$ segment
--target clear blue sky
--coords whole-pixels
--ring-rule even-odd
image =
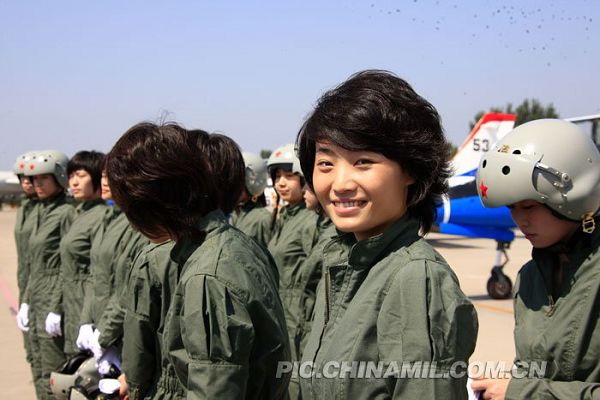
[[[300,125],[320,95],[355,72],[367,68],[389,69],[407,80],[440,111],[448,138],[458,145],[467,134],[469,122],[477,111],[533,97],[555,105],[562,117],[600,113],[600,45],[600,2],[592,0],[558,1],[413,0],[397,1],[140,1],[38,1],[0,0],[0,169],[8,170],[18,154],[31,149],[57,148],[71,155],[82,148],[108,151],[119,136],[134,123],[166,116],[189,127],[222,132],[234,138],[244,150],[256,152],[293,141]]]

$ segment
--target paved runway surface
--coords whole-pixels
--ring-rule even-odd
[[[488,298],[485,286],[495,259],[495,241],[483,239],[470,239],[431,233],[427,238],[434,247],[444,256],[459,278],[462,289],[472,300],[476,306],[479,318],[479,334],[477,346],[471,361],[504,361],[508,367],[514,358],[513,331],[514,324],[511,300],[492,300]],[[0,352],[2,359],[0,366],[0,386],[2,390],[1,399],[35,399],[29,367],[25,360],[21,334],[16,325],[14,316],[18,295],[16,280],[16,251],[14,243],[13,231],[16,214],[14,210],[5,208],[0,214]],[[529,259],[531,248],[527,240],[519,237],[513,243],[509,251],[510,261],[504,271],[514,280],[520,267]]]

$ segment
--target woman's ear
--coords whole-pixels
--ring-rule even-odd
[[[405,178],[404,181],[405,181],[407,186],[413,185],[416,181],[414,177],[410,174],[407,172],[403,170],[404,178]]]

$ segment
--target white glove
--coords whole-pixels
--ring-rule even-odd
[[[50,312],[47,317],[45,321],[45,329],[48,334],[52,337],[62,336],[61,323],[61,315],[53,312]]]
[[[111,365],[113,365],[121,371],[121,359],[115,347],[111,347],[107,349],[97,361],[97,367],[98,371],[101,375],[105,375],[109,373]]]
[[[90,339],[93,334],[93,324],[82,324],[79,329],[79,333],[76,342],[77,347],[82,350],[90,350]]]
[[[18,328],[23,332],[27,332],[29,329],[28,323],[29,325],[28,312],[29,308],[28,304],[24,303],[22,303],[16,316],[16,320]]]
[[[98,340],[100,335],[100,331],[98,329],[94,329],[93,334],[90,336],[88,344],[89,344],[89,349],[93,354],[97,362],[99,361],[99,360],[102,356],[104,352],[103,350],[99,344]]]
[[[118,393],[118,392],[120,388],[120,382],[116,379],[110,379],[106,378],[104,379],[100,379],[98,386],[99,389],[102,393],[107,394],[113,394]]]

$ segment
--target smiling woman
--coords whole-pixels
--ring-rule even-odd
[[[407,207],[406,202],[409,186],[414,184],[414,179],[403,170],[398,163],[378,153],[367,151],[350,151],[329,142],[317,142],[313,184],[318,197],[330,217],[341,231],[354,233],[357,240],[363,240],[380,234],[392,223],[405,214]]]
[[[407,82],[385,71],[365,71],[355,75],[338,87],[326,93],[301,129],[297,139],[301,164],[307,181],[340,233],[324,246],[322,253],[324,275],[317,297],[312,330],[303,354],[303,361],[309,361],[316,371],[301,377],[302,398],[373,398],[384,393],[386,397],[435,398],[442,392],[447,399],[466,398],[466,375],[449,377],[447,373],[458,363],[466,362],[474,349],[477,332],[477,318],[473,307],[460,289],[456,277],[445,261],[418,233],[430,230],[437,202],[447,189],[448,165],[448,148],[435,108],[411,89]],[[435,362],[441,375],[434,379],[400,379],[395,374],[354,380],[342,372],[332,380],[330,370],[322,370],[324,366],[354,361],[380,363],[385,366]]]

